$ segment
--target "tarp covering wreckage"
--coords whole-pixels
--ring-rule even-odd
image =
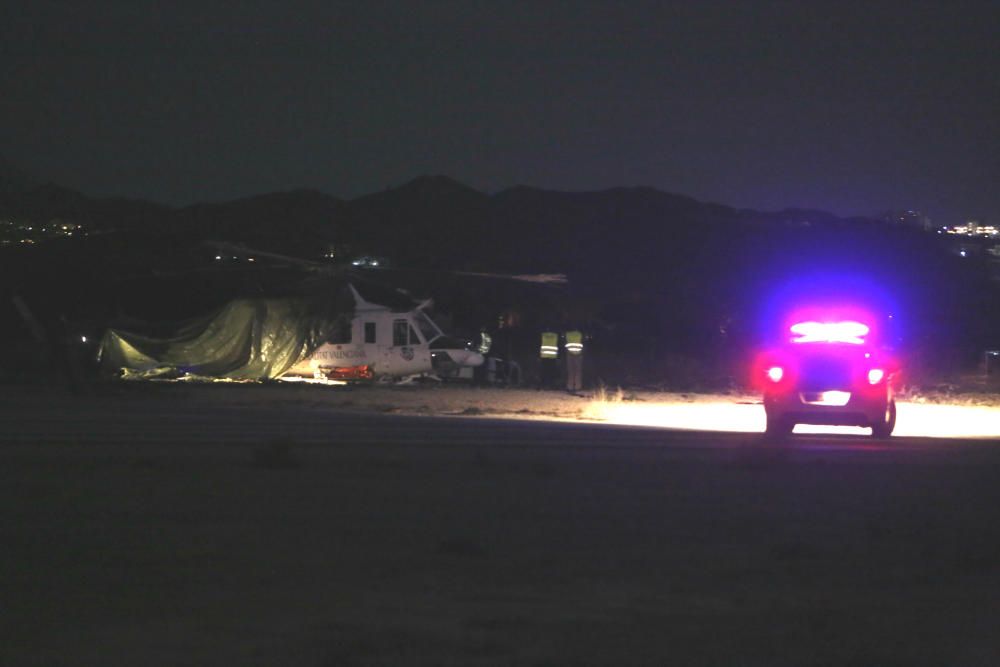
[[[98,354],[102,370],[125,379],[146,379],[265,380],[276,379],[319,346],[338,322],[352,317],[353,313],[336,307],[333,299],[325,300],[298,298],[254,298],[233,300],[211,315],[189,322],[177,328],[171,337],[158,338],[114,328],[107,330],[102,339]]]

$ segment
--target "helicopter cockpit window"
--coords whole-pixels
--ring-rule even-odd
[[[326,341],[331,344],[350,344],[352,341],[352,324],[350,320],[339,320],[333,327]]]
[[[422,312],[417,312],[414,316],[414,320],[419,328],[422,335],[425,341],[430,342],[443,333],[440,330],[426,314]]]
[[[399,319],[393,321],[393,346],[418,345],[422,343],[415,329],[411,326],[407,320],[403,319]]]
[[[376,322],[365,322],[364,326],[365,344],[372,344],[376,343]]]

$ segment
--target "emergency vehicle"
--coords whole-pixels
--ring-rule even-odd
[[[896,419],[894,392],[900,369],[892,355],[874,343],[875,335],[871,321],[855,313],[809,313],[799,312],[787,321],[782,343],[761,355],[754,369],[756,384],[762,389],[766,420],[766,433],[772,437],[788,436],[797,424],[857,426],[871,428],[873,438],[888,438],[894,430]]]

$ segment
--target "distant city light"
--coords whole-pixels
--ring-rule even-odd
[[[87,232],[81,224],[53,221],[40,225],[30,224],[9,220],[0,220],[0,245],[12,245],[16,243],[26,245],[40,244],[53,239],[78,236],[87,236]]]
[[[950,227],[942,227],[941,231],[953,235],[991,237],[990,238],[1000,235],[1000,229],[995,225],[984,225],[975,221],[970,221],[963,224]]]

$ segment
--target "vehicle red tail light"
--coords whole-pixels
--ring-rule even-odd
[[[871,385],[875,385],[882,381],[885,376],[885,372],[881,369],[876,368],[868,371],[868,380]]]
[[[773,382],[776,383],[780,382],[784,376],[784,371],[782,367],[778,366],[773,366],[768,368],[766,372],[767,377]]]

